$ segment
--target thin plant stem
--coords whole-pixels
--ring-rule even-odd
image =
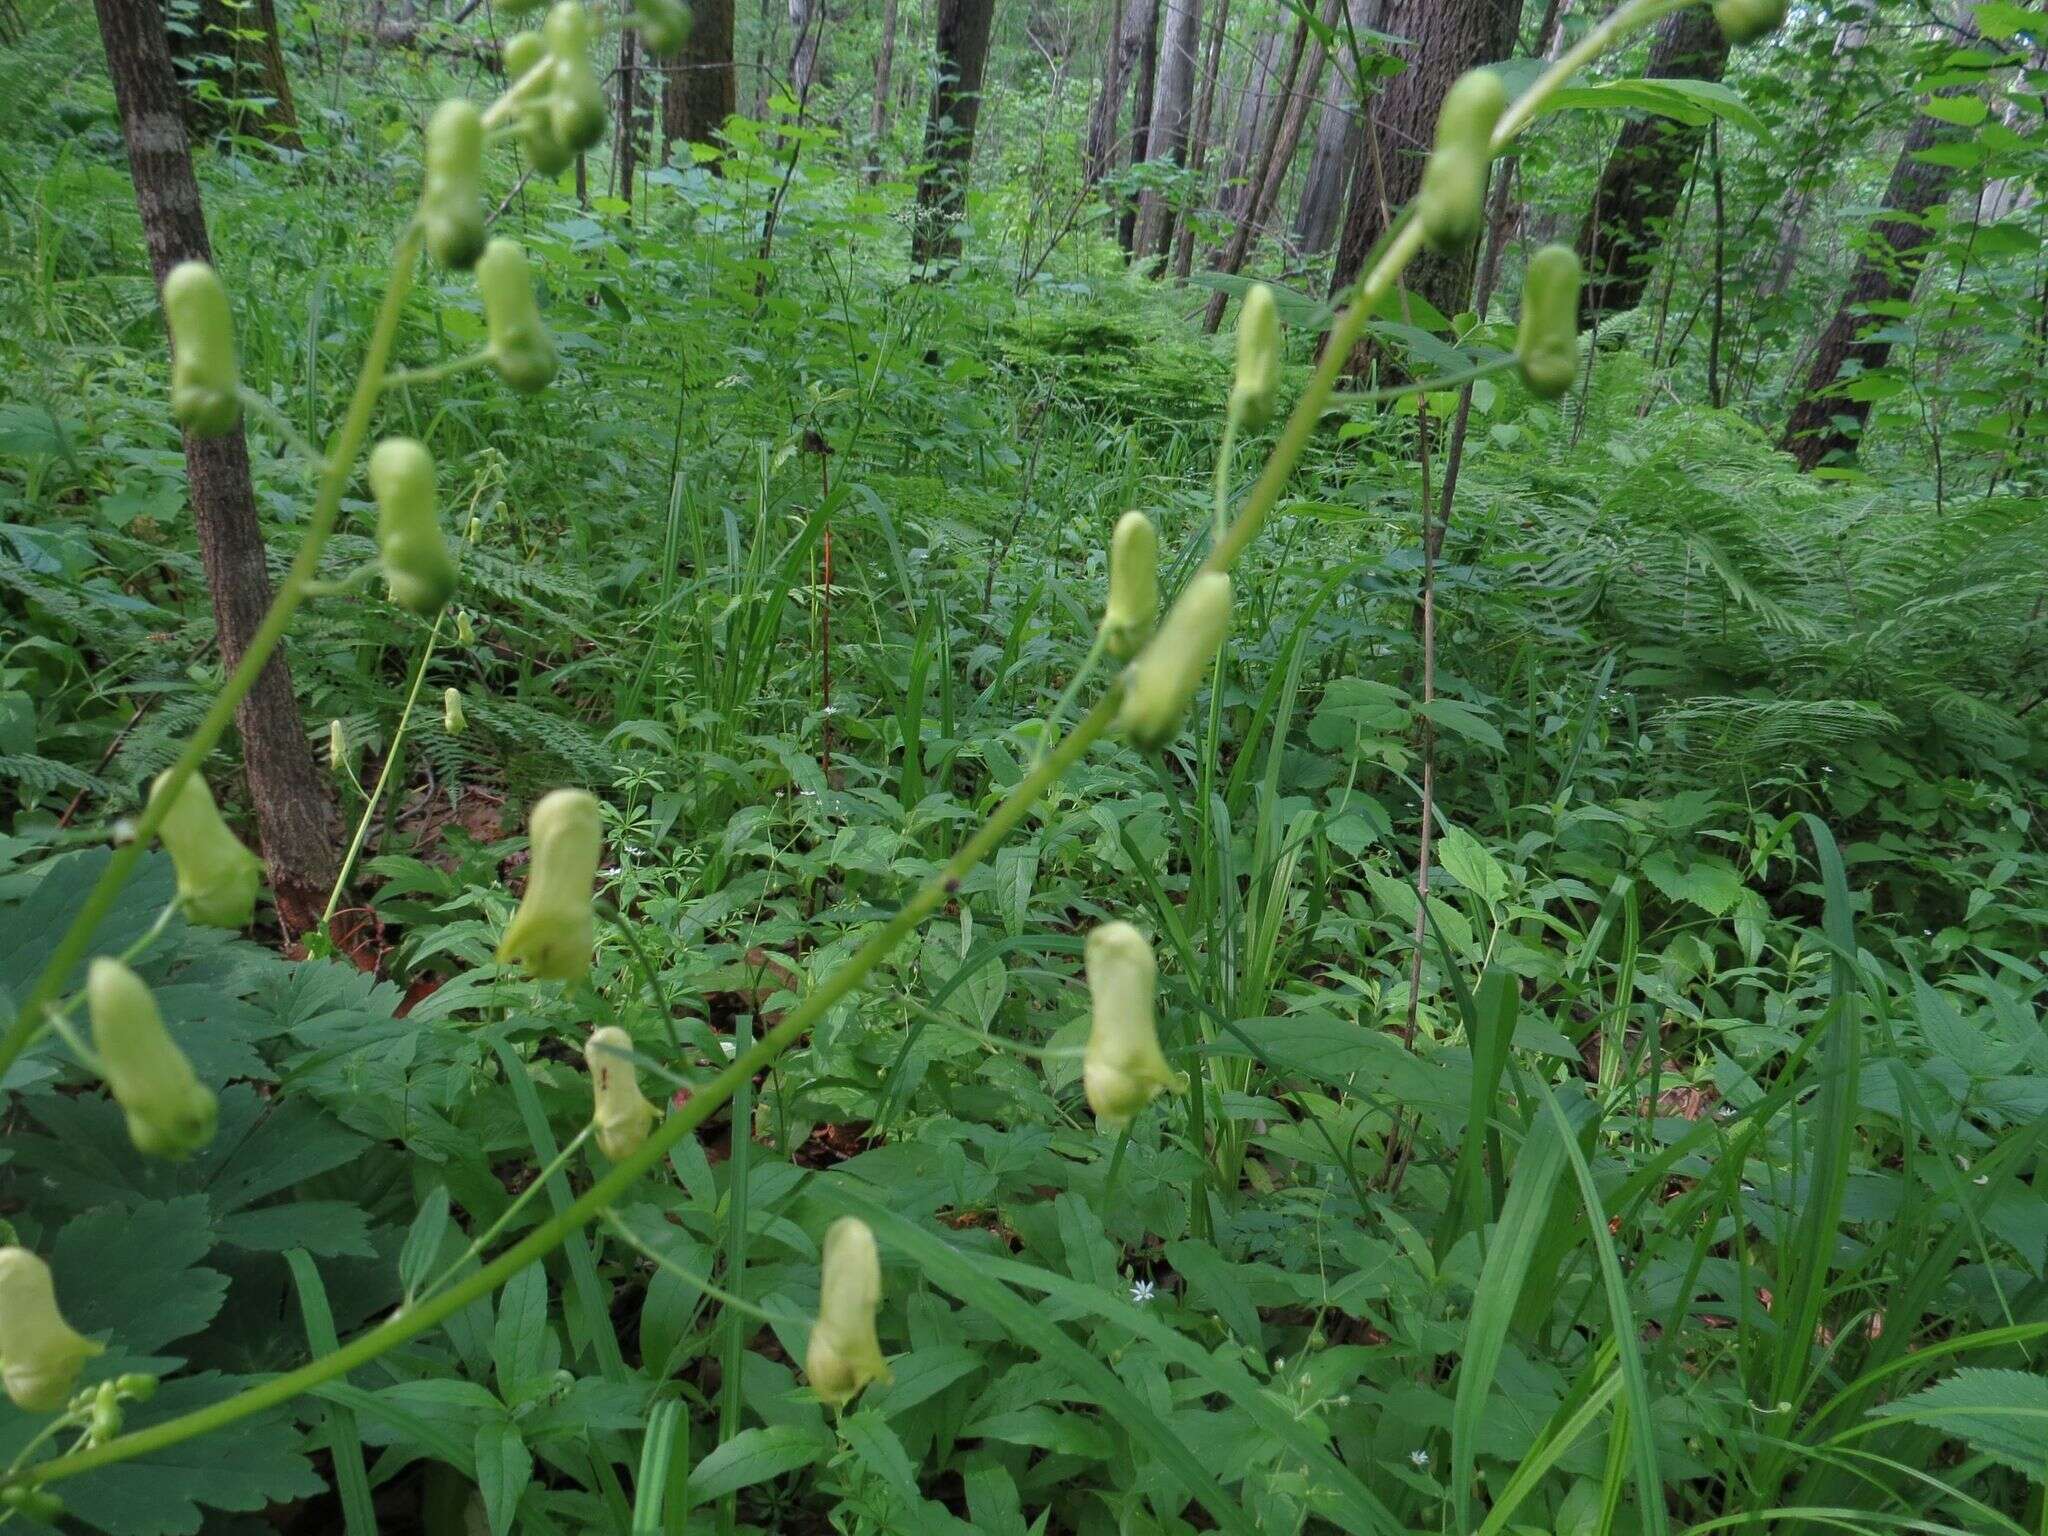
[[[445,607],[436,618],[415,668],[411,686],[375,783],[369,794],[348,850],[330,893],[322,918],[323,929],[331,922],[366,840],[371,823],[401,756],[402,741],[420,695],[446,612]]]
[[[409,1306],[432,1296],[465,1264],[485,1250],[524,1207],[572,1158],[594,1132],[596,1123],[592,1121],[587,1123],[527,1185],[485,1232],[474,1239],[464,1253],[448,1265],[425,1289],[419,1298],[409,1300]]]

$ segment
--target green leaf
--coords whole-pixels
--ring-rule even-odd
[[[2035,1372],[1975,1367],[1958,1370],[1955,1374],[1873,1413],[1872,1417],[1911,1421],[1964,1440],[1976,1451],[1994,1459],[2038,1483],[2048,1481],[2048,1379]]]
[[[105,1206],[70,1221],[59,1235],[49,1260],[71,1324],[85,1334],[112,1333],[111,1348],[144,1356],[204,1329],[220,1309],[229,1282],[225,1275],[197,1264],[215,1246],[208,1201],[196,1194],[165,1203],[146,1202],[125,1211]]]
[[[1189,1298],[1210,1307],[1238,1339],[1264,1355],[1265,1341],[1260,1317],[1243,1279],[1236,1274],[1234,1267],[1209,1244],[1187,1238],[1167,1244],[1167,1260],[1188,1284]]]
[[[1497,905],[1506,899],[1510,889],[1507,874],[1482,843],[1462,827],[1452,827],[1443,834],[1437,845],[1438,857],[1443,868],[1490,907]]]
[[[360,1208],[341,1201],[304,1201],[241,1212],[225,1217],[216,1225],[220,1241],[231,1246],[259,1252],[284,1252],[298,1247],[321,1257],[375,1258],[375,1250],[370,1241],[367,1218]]]
[[[326,1486],[301,1451],[304,1438],[281,1411],[245,1418],[219,1431],[67,1480],[60,1488],[69,1514],[78,1522],[116,1536],[192,1536],[213,1525],[201,1512],[206,1508],[252,1514],[270,1505],[319,1496]],[[127,1427],[132,1431],[204,1407],[252,1384],[250,1380],[208,1373],[165,1381],[150,1402],[130,1409]]]
[[[1988,114],[1988,107],[1982,99],[1974,95],[1932,96],[1918,104],[1922,114],[1941,121],[1965,127],[1974,127],[1982,123]]]
[[[475,1436],[476,1481],[483,1500],[492,1536],[507,1536],[512,1529],[520,1500],[530,1481],[533,1468],[532,1458],[515,1425],[508,1419],[500,1419],[481,1426]]]
[[[1681,872],[1670,852],[1659,852],[1647,857],[1640,872],[1669,899],[1697,905],[1716,918],[1726,915],[1744,895],[1745,890],[1739,873],[1726,861],[1710,857],[1696,857],[1690,867]]]
[[[775,1425],[744,1430],[711,1451],[691,1473],[689,1487],[692,1502],[702,1503],[814,1463],[832,1449],[831,1439],[795,1425]]]
[[[864,1410],[841,1419],[838,1432],[857,1458],[907,1504],[915,1505],[921,1497],[916,1471],[897,1437],[880,1414],[872,1410]]]

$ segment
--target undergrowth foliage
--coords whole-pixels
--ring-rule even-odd
[[[1006,264],[900,285],[906,190],[846,174],[793,102],[730,128],[720,165],[659,168],[634,222],[570,196],[564,150],[595,146],[592,11],[568,0],[510,60],[492,106],[425,108],[468,89],[425,58],[416,99],[333,111],[302,167],[225,160],[207,187],[240,362],[178,331],[175,406],[133,234],[69,210],[121,192],[102,91],[80,78],[30,158],[46,257],[8,298],[40,319],[4,344],[35,388],[6,414],[4,601],[26,637],[0,657],[0,767],[16,828],[0,841],[7,1137],[0,1154],[0,1523],[138,1533],[247,1530],[294,1504],[321,1530],[591,1530],[1611,1532],[2041,1528],[2048,1450],[2044,885],[2040,501],[1801,478],[1730,412],[1660,406],[1627,324],[1582,357],[1558,249],[1540,253],[1533,316],[1483,316],[1454,349],[1396,321],[1395,281],[1420,244],[1477,211],[1485,169],[1577,69],[1673,7],[1631,0],[1453,145],[1422,222],[1398,223],[1342,309],[1247,284],[1235,361],[1078,249],[1020,285]],[[246,937],[255,878],[218,746],[238,686],[216,666],[169,424],[222,425],[223,389],[247,422],[302,702],[355,834],[315,955],[285,958]],[[1472,379],[1490,427],[1433,570],[1434,643],[1417,632],[1418,400]],[[1336,372],[1366,329],[1431,378],[1347,396]],[[407,207],[426,194],[388,262],[360,210]],[[1730,35],[1767,32],[1782,8],[1721,0]],[[632,8],[648,43],[679,43],[674,6]],[[79,22],[45,15],[31,49],[86,46]],[[1427,815],[1436,867],[1418,891],[1411,839]]]

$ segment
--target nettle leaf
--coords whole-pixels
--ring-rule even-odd
[[[1742,897],[1745,889],[1739,873],[1726,860],[1705,856],[1695,858],[1689,868],[1681,871],[1670,852],[1657,852],[1643,862],[1641,873],[1670,900],[1688,902],[1698,906],[1717,918],[1726,915]]]
[[[203,1436],[68,1480],[61,1488],[69,1516],[113,1536],[193,1536],[209,1525],[202,1508],[253,1513],[273,1504],[317,1496],[326,1486],[299,1448],[303,1438],[282,1411],[255,1415]],[[252,1383],[244,1379],[207,1373],[164,1382],[150,1402],[130,1409],[128,1428],[141,1429],[215,1402]]]
[[[2048,1379],[2032,1372],[1991,1368],[1966,1368],[1873,1414],[1884,1419],[1904,1419],[1964,1440],[1976,1451],[1987,1455],[2037,1482],[2048,1480]]]
[[[91,1210],[64,1226],[49,1258],[72,1325],[88,1335],[112,1332],[111,1349],[147,1356],[206,1327],[219,1310],[228,1287],[228,1276],[198,1265],[215,1244],[210,1205],[205,1196],[189,1195],[166,1203],[146,1202],[126,1209],[110,1206]]]

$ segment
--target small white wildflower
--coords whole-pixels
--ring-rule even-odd
[[[1428,1468],[1431,1459],[1429,1453],[1424,1449],[1419,1448],[1411,1451],[1409,1458],[1412,1465],[1419,1469]]]
[[[1132,1303],[1140,1305],[1147,1304],[1155,1299],[1156,1289],[1154,1282],[1148,1279],[1133,1280],[1130,1290],[1130,1299]]]

